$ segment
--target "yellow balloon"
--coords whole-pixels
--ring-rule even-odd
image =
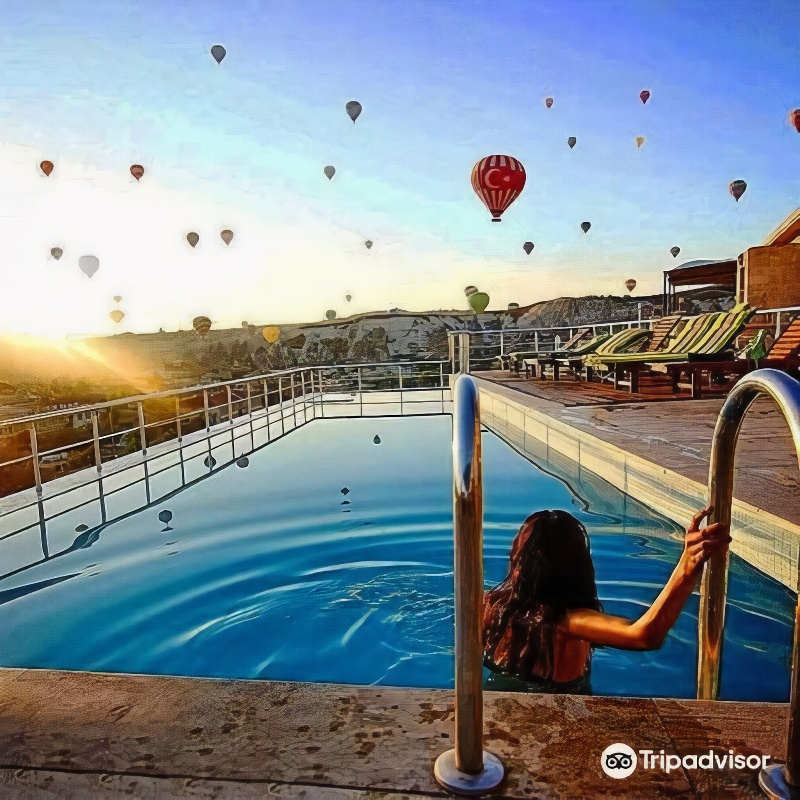
[[[274,343],[278,341],[280,336],[280,328],[277,326],[268,326],[263,328],[263,333],[264,339],[269,343]]]

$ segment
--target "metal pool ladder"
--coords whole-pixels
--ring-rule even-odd
[[[454,545],[455,621],[455,748],[440,755],[435,762],[434,775],[439,785],[456,794],[476,795],[486,793],[499,785],[504,777],[504,766],[496,756],[483,750],[483,706],[482,685],[483,663],[482,623],[483,603],[483,548],[482,535],[483,513],[483,492],[481,466],[481,434],[478,391],[475,381],[463,373],[455,380],[453,406]]]
[[[734,472],[734,457],[739,431],[744,417],[754,400],[762,394],[771,396],[789,425],[797,455],[800,461],[800,383],[785,373],[772,369],[761,369],[748,374],[734,386],[721,409],[713,435],[709,473],[710,504],[714,507],[708,523],[720,521],[730,523]],[[702,579],[699,624],[698,684],[697,697],[702,700],[716,700],[719,688],[720,660],[724,624],[728,566],[727,554],[711,557],[705,568]],[[800,799],[800,594],[796,608],[790,691],[790,710],[787,746],[787,760],[785,765],[775,764],[762,769],[758,782],[766,795],[777,800]],[[796,588],[800,590],[800,576]]]

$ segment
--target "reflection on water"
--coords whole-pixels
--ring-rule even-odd
[[[153,473],[115,493],[93,498],[48,521],[47,538],[53,553],[61,553],[0,581],[0,601],[10,605],[0,624],[0,653],[4,665],[189,675],[433,687],[453,685],[453,600],[450,417],[374,418],[315,421],[261,449],[245,450],[228,440],[203,443],[217,458],[213,473],[201,465],[209,450],[173,455],[172,472]],[[553,464],[539,470],[492,433],[484,433],[485,582],[488,587],[505,578],[510,544],[521,522],[537,508],[564,508],[579,517],[590,533],[601,599],[608,613],[636,617],[657,594],[678,560],[680,529],[592,476],[563,476]],[[794,600],[787,590],[733,557],[722,697],[782,701],[788,696],[788,657]],[[694,697],[697,601],[694,596],[661,651],[637,654],[601,648],[594,656],[592,683],[595,693]],[[9,558],[24,558],[26,535],[0,542]],[[149,501],[126,511],[120,495],[128,502]],[[247,451],[248,468],[236,466]]]

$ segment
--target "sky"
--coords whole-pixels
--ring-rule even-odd
[[[490,309],[565,296],[625,293],[625,279],[637,279],[636,295],[661,291],[663,270],[693,259],[732,257],[763,240],[800,202],[800,136],[788,122],[789,110],[800,107],[799,4],[793,0],[618,0],[507,0],[503,3],[465,0],[221,0],[189,3],[178,0],[5,0],[0,6],[3,81],[0,87],[0,331],[50,336],[188,329],[194,316],[208,315],[216,327],[313,321],[332,308],[340,315],[399,307],[409,310],[468,308],[463,288],[470,283],[491,294]],[[493,153],[513,155],[526,166],[527,187],[496,225],[470,186],[472,164]],[[90,279],[77,266],[86,253],[99,257],[100,270]],[[749,188],[737,204],[727,190],[732,179],[746,180]],[[117,326],[108,317],[117,294],[126,318]],[[364,106],[355,125],[344,110],[350,99]],[[209,53],[215,43],[228,50],[219,66]],[[48,178],[37,167],[44,158],[56,165]],[[146,169],[139,183],[128,170],[136,162]],[[184,238],[192,230],[201,236],[194,250]],[[230,247],[219,236],[226,227],[235,233]],[[322,172],[329,163],[338,170],[332,182]],[[49,256],[52,246],[65,251],[59,262]],[[638,98],[643,88],[652,92],[646,106]],[[536,245],[530,257],[521,248],[526,240]]]

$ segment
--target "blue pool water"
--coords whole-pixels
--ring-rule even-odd
[[[63,548],[77,538],[75,550],[0,581],[0,664],[8,666],[426,687],[453,686],[453,604],[450,416],[431,417],[318,420],[250,455],[247,467],[228,466],[162,502],[94,531],[97,510],[90,504],[50,521],[47,536]],[[573,486],[530,463],[494,434],[484,432],[485,527],[485,575],[487,588],[504,579],[511,540],[525,517],[539,508],[565,508],[580,518],[589,530],[601,599],[608,613],[637,617],[663,586],[680,555],[679,528],[591,476]],[[786,701],[794,598],[788,590],[732,556],[722,687],[723,699]],[[594,694],[694,697],[698,597],[694,594],[662,650],[646,654],[600,649],[594,655],[592,683]],[[174,514],[167,531],[158,514],[167,508]],[[7,555],[15,540],[2,542]]]

